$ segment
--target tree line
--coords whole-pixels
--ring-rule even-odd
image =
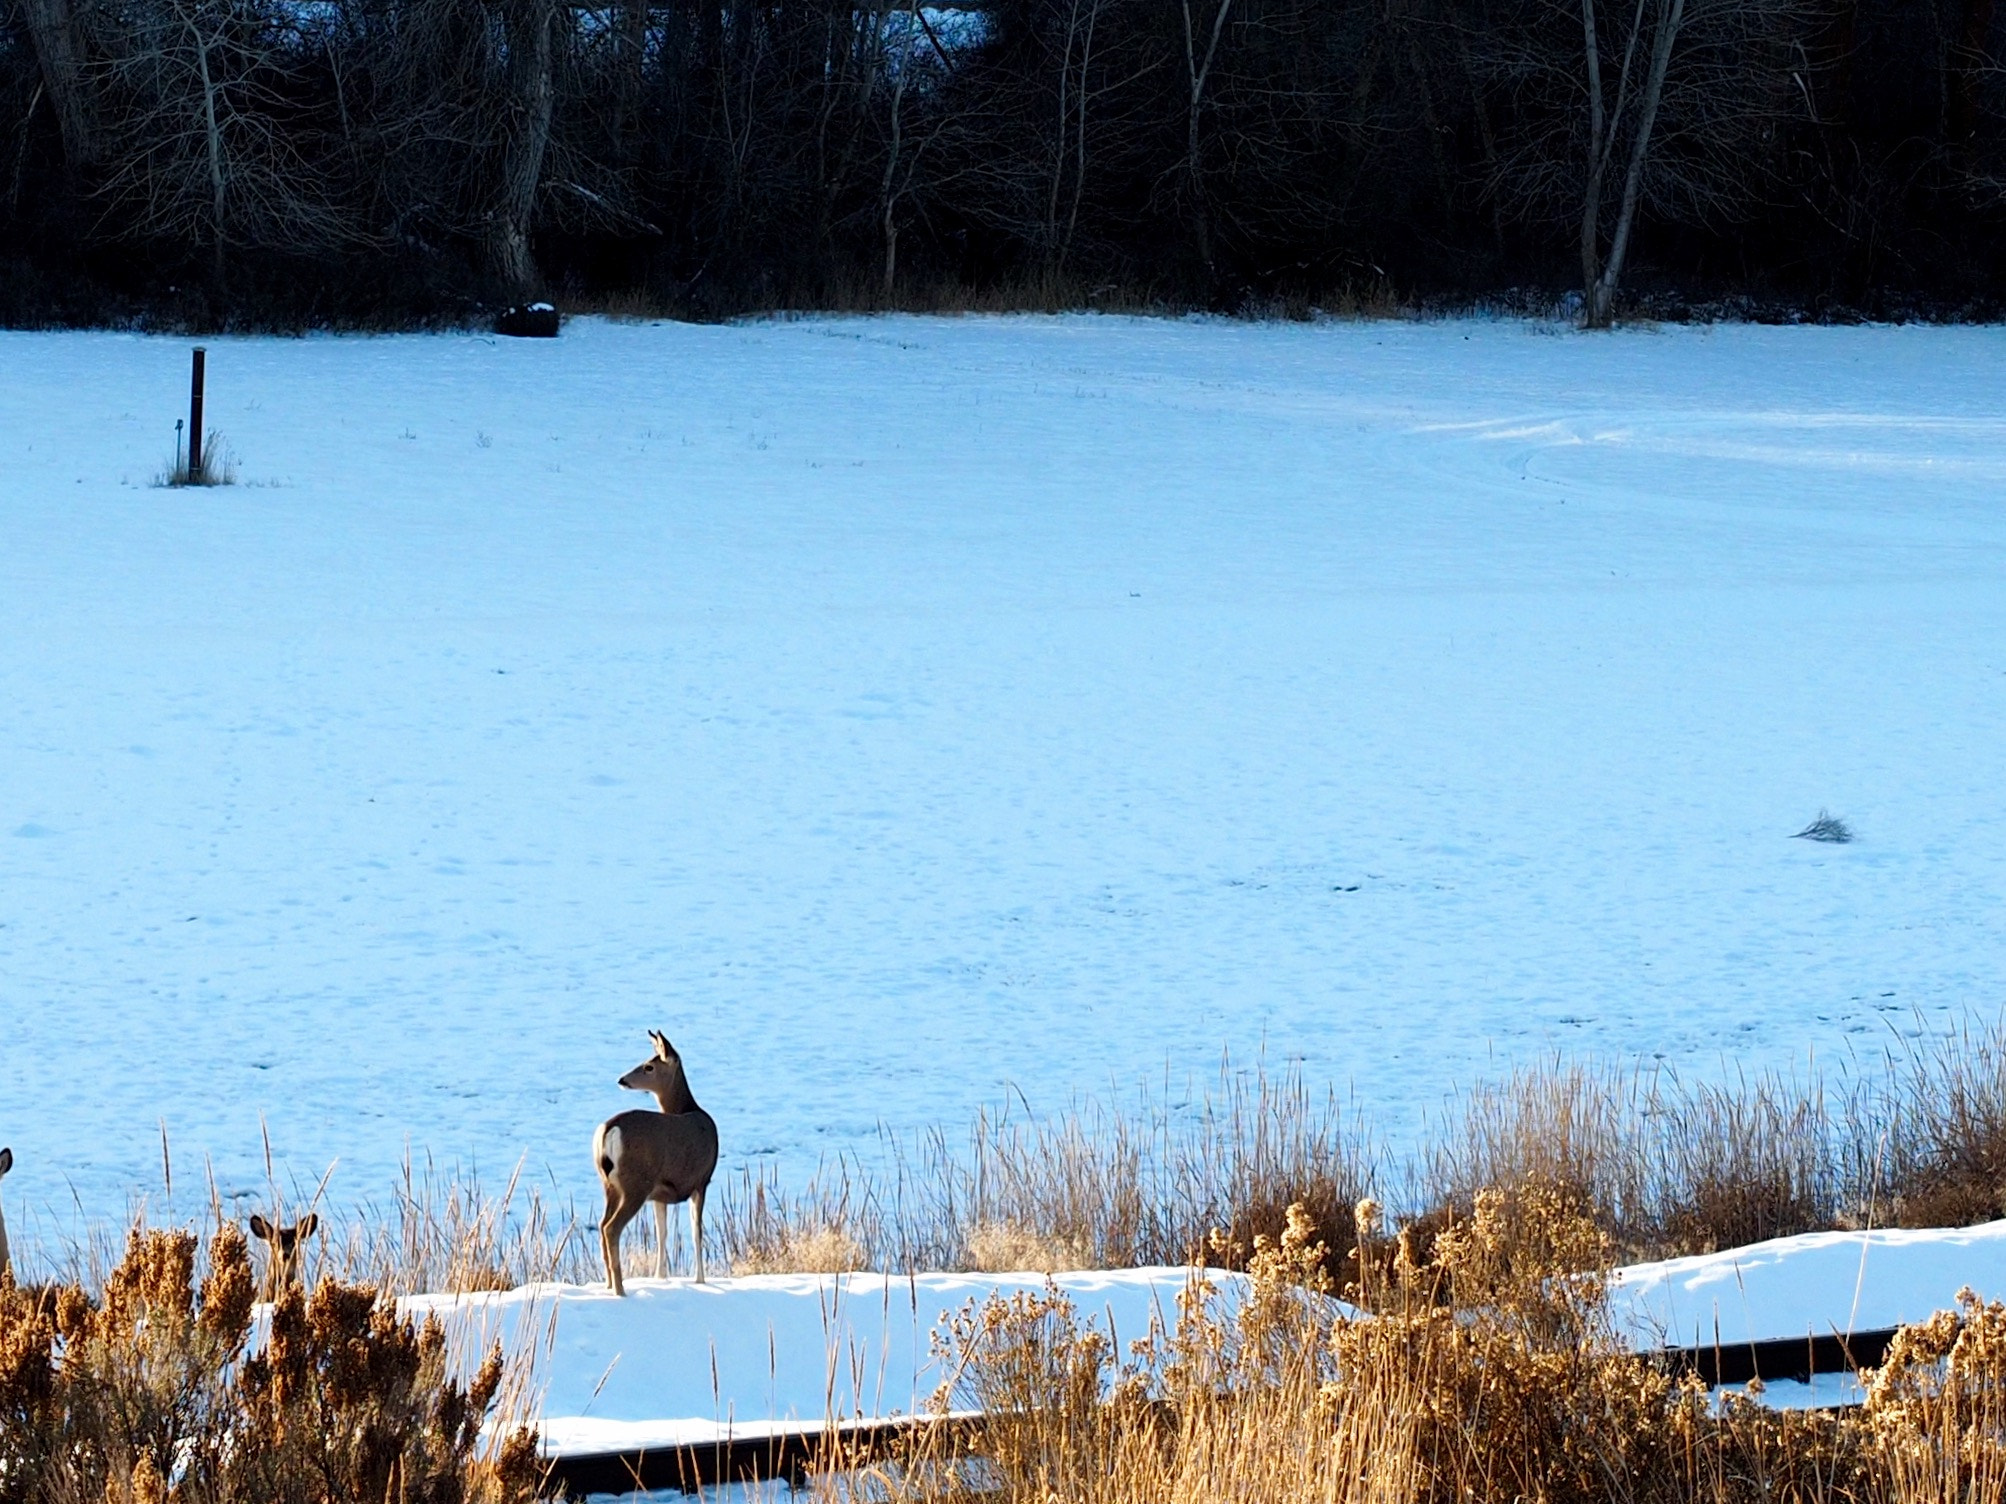
[[[0,316],[14,322],[161,315],[204,322],[404,323],[537,295],[701,314],[774,306],[1253,306],[1571,296],[1587,323],[1607,322],[1624,297],[1667,309],[1715,299],[1797,312],[1992,314],[1997,308],[2006,199],[2006,40],[1994,0],[989,0],[968,7],[871,0],[3,0],[0,113],[11,125],[0,168]]]

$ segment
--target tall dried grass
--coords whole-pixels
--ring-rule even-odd
[[[1958,1225],[2006,1216],[2006,1019],[1984,1024],[1967,1019],[1950,1031],[1923,1035],[1893,1055],[1871,1106],[1862,1116],[1876,1127],[1881,1147],[1876,1159],[1892,1221],[1903,1226]]]
[[[997,1253],[1013,1242],[1078,1267],[1177,1265],[1205,1257],[1243,1268],[1259,1236],[1279,1237],[1290,1205],[1302,1205],[1314,1225],[1336,1235],[1376,1178],[1377,1149],[1356,1118],[1330,1093],[1316,1095],[1297,1071],[1236,1070],[1226,1061],[1209,1089],[1173,1092],[1169,1085],[1139,1094],[1124,1110],[1080,1101],[1055,1118],[982,1114],[975,1120],[965,1153],[955,1153],[941,1136],[932,1141],[917,1202],[929,1236],[916,1239],[944,1267],[994,1267]],[[1223,1228],[1226,1238],[1214,1248],[1211,1234]]]
[[[1501,1083],[1480,1086],[1465,1097],[1409,1172],[1409,1199],[1435,1223],[1448,1213],[1468,1214],[1478,1188],[1543,1185],[1557,1188],[1584,1207],[1623,1255],[1639,1258],[1694,1253],[1847,1224],[1848,1207],[1871,1205],[1872,1157],[1857,1160],[1847,1152],[1864,1130],[1845,1116],[1854,1104],[1842,1104],[1838,1123],[1823,1076],[1814,1069],[1799,1077],[1772,1073],[1688,1085],[1664,1069],[1618,1069],[1554,1058],[1518,1070]]]
[[[1330,1259],[1325,1271],[1339,1287],[1359,1279],[1350,1209],[1366,1195],[1393,1205],[1425,1256],[1434,1230],[1471,1213],[1481,1189],[1552,1186],[1584,1208],[1624,1259],[1695,1253],[1801,1232],[1872,1225],[1948,1225],[2006,1215],[2006,1019],[1925,1037],[1866,1072],[1830,1080],[1821,1066],[1689,1082],[1668,1071],[1551,1057],[1470,1089],[1447,1105],[1415,1151],[1395,1162],[1359,1114],[1289,1071],[1223,1066],[1203,1088],[1165,1082],[1117,1102],[1084,1098],[1047,1117],[1018,1108],[979,1114],[962,1141],[937,1131],[910,1145],[887,1140],[877,1162],[842,1157],[791,1188],[766,1166],[714,1187],[706,1226],[711,1251],[742,1272],[874,1267],[896,1270],[1114,1267],[1207,1261],[1244,1268],[1260,1236],[1280,1237],[1290,1205],[1302,1206]],[[424,1162],[408,1165],[389,1199],[344,1213],[311,1199],[328,1232],[313,1256],[339,1275],[397,1293],[498,1289],[546,1279],[598,1279],[596,1187],[584,1207],[513,1175],[498,1192]],[[97,1289],[119,1257],[119,1234],[97,1227],[51,1251],[44,1240],[18,1238],[17,1260]],[[689,1267],[685,1217],[671,1217],[672,1269]],[[628,1239],[652,1244],[652,1219],[641,1218]]]

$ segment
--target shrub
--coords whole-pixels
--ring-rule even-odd
[[[1844,820],[1831,815],[1828,810],[1821,808],[1817,816],[1798,832],[1794,833],[1792,838],[1803,839],[1824,843],[1841,844],[1850,843],[1854,838],[1852,830]]]
[[[199,475],[193,471],[186,455],[178,453],[173,463],[158,474],[155,481],[157,486],[172,487],[232,485],[236,483],[238,470],[237,457],[222,434],[211,427],[206,433],[203,450],[203,466]]]
[[[0,1496],[8,1504],[64,1504],[85,1499],[134,1504],[322,1504],[345,1499],[423,1504],[519,1504],[535,1497],[543,1476],[533,1435],[515,1428],[485,1457],[479,1442],[505,1377],[498,1349],[463,1383],[450,1374],[444,1334],[433,1320],[418,1329],[372,1287],[325,1279],[309,1295],[294,1285],[270,1308],[262,1345],[253,1342],[253,1275],[243,1233],[227,1223],[213,1237],[198,1288],[193,1233],[135,1228],[98,1301],[74,1284],[31,1294],[9,1283],[0,1286]]]

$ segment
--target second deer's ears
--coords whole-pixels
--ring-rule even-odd
[[[248,1225],[253,1235],[262,1240],[270,1242],[273,1238],[273,1233],[270,1226],[261,1215],[255,1213],[248,1219]]]
[[[656,1058],[665,1059],[673,1058],[673,1050],[665,1036],[658,1031],[650,1030],[649,1035],[655,1046]]]
[[[318,1226],[318,1214],[310,1212],[301,1219],[294,1230],[297,1237],[302,1239],[312,1237]]]
[[[0,1177],[10,1172],[13,1166],[13,1154],[11,1148],[0,1148]]]

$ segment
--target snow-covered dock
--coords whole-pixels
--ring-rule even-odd
[[[469,1355],[498,1340],[513,1350],[534,1349],[546,1454],[565,1459],[685,1451],[820,1435],[832,1424],[875,1428],[924,1414],[945,1377],[932,1341],[952,1312],[995,1296],[1047,1288],[1043,1274],[862,1274],[726,1277],[701,1286],[680,1278],[631,1280],[628,1299],[616,1300],[603,1287],[544,1283],[509,1292],[411,1298],[404,1305],[412,1314],[437,1313]],[[1854,1342],[1862,1362],[1878,1357],[1889,1331],[1955,1305],[1960,1289],[2006,1299],[2006,1220],[1964,1229],[1815,1234],[1616,1270],[1611,1281],[1611,1316],[1638,1351],[1713,1355],[1721,1378],[1744,1379],[1753,1353],[1771,1404],[1830,1404],[1857,1401],[1859,1389],[1828,1355],[1805,1373],[1800,1347],[1817,1340],[1829,1356]],[[1118,1348],[1178,1319],[1179,1298],[1201,1272],[1228,1307],[1241,1296],[1245,1277],[1223,1271],[1153,1268],[1054,1275],[1079,1317],[1112,1336]]]
[[[692,1448],[822,1430],[831,1423],[876,1424],[921,1415],[946,1376],[930,1344],[951,1313],[995,1295],[1046,1290],[1044,1274],[924,1274],[908,1276],[862,1273],[746,1276],[698,1284],[686,1279],[630,1279],[624,1301],[598,1285],[538,1284],[507,1292],[409,1298],[401,1304],[413,1316],[437,1312],[462,1352],[474,1356],[498,1339],[511,1351],[534,1350],[545,1450],[555,1456]],[[1123,1350],[1157,1323],[1172,1327],[1195,1271],[1179,1268],[1062,1273],[1053,1277],[1083,1323],[1097,1326]],[[1228,1302],[1245,1276],[1206,1270]]]

